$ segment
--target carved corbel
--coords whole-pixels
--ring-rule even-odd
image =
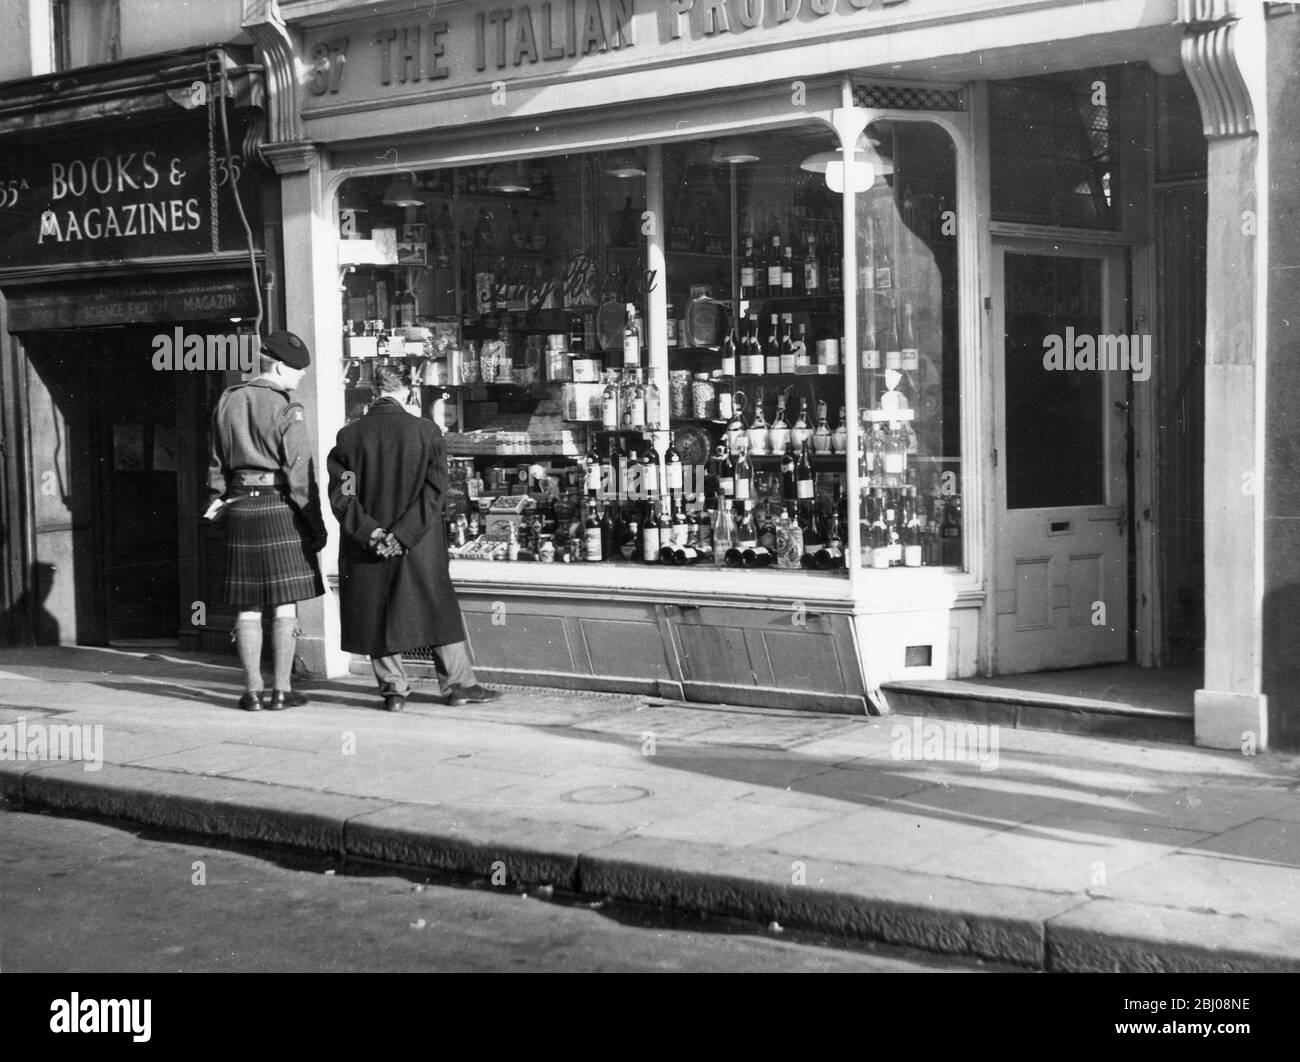
[[[1179,0],[1179,21],[1188,28],[1181,45],[1181,60],[1199,102],[1205,135],[1210,138],[1251,135],[1257,132],[1252,94],[1244,72],[1243,52],[1255,51],[1250,42],[1257,36],[1248,29],[1243,32],[1247,15],[1239,10],[1238,0]]]
[[[268,139],[273,143],[299,140],[303,134],[299,102],[299,82],[294,43],[280,11],[278,0],[243,0],[242,25],[259,48],[265,68],[269,96],[268,119]]]

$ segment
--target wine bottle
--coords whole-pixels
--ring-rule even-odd
[[[628,389],[626,427],[633,429],[644,429],[646,425],[646,398],[645,389],[641,381],[638,369]]]
[[[601,402],[602,427],[610,432],[616,430],[620,427],[619,392],[614,371],[609,371],[605,373],[606,380]]]
[[[806,396],[801,398],[801,408],[790,435],[791,443],[796,449],[800,449],[810,440],[812,431],[808,416],[808,400]]]
[[[671,438],[669,444],[664,454],[665,491],[671,494],[680,494],[683,490],[683,467],[680,453]]]
[[[642,558],[645,563],[658,563],[661,546],[658,516],[652,508],[647,510],[646,520],[642,529]]]
[[[922,565],[923,534],[919,515],[917,509],[915,487],[909,485],[904,488],[903,527],[903,562],[905,567],[918,567]]]
[[[793,327],[791,313],[782,313],[783,333],[780,345],[779,360],[779,372],[789,374],[793,374],[795,370],[795,353],[792,333]]]
[[[691,520],[686,510],[684,499],[678,498],[674,505],[672,495],[669,495],[669,506],[673,513],[671,520],[672,534],[672,543],[675,548],[681,548],[689,542],[691,534]]]
[[[790,432],[791,428],[786,410],[786,391],[779,391],[777,395],[777,407],[775,415],[768,431],[768,451],[774,454],[783,454],[790,448]]]
[[[886,332],[883,347],[885,369],[900,370],[902,357],[897,325],[897,315],[895,311],[892,315],[892,321]]]
[[[900,339],[900,369],[905,372],[916,372],[919,368],[919,348],[915,328],[913,306],[911,302],[905,302],[903,309],[904,314],[903,329]]]
[[[816,238],[814,233],[809,232],[807,238],[807,250],[803,261],[804,293],[811,296],[820,294],[820,268],[816,248]]]
[[[730,330],[725,337],[721,354],[721,372],[724,377],[735,377],[737,368],[736,357],[736,344],[734,338],[734,330]]]
[[[660,492],[660,460],[658,451],[654,447],[653,438],[647,442],[647,447],[641,458],[642,488],[647,498],[654,499]]]
[[[744,446],[740,450],[735,467],[735,497],[738,502],[744,502],[752,499],[752,469],[748,454],[748,448]]]
[[[637,313],[634,304],[628,302],[625,307],[625,323],[622,343],[624,368],[640,368],[640,333],[637,321]]]
[[[774,312],[770,317],[770,327],[766,349],[764,370],[768,374],[777,374],[781,372],[781,346],[778,334],[778,315]]]
[[[585,460],[585,486],[588,497],[593,498],[599,495],[602,485],[601,481],[602,477],[601,458],[596,446],[595,438],[593,434]]]
[[[756,297],[755,279],[756,261],[754,255],[753,240],[752,236],[746,236],[744,247],[744,255],[740,264],[739,295],[742,300],[749,300]]]
[[[811,501],[815,495],[815,477],[806,442],[800,449],[799,457],[796,468],[796,498],[801,501]]]
[[[781,295],[783,290],[783,260],[780,235],[775,230],[772,234],[767,263],[767,285],[769,295],[773,297]]]
[[[789,503],[796,503],[799,496],[798,487],[797,466],[798,462],[793,447],[787,446],[782,455],[780,471],[783,498]]]
[[[784,248],[781,272],[782,296],[793,296],[797,294],[796,283],[796,270],[792,244],[787,244]]]
[[[736,479],[736,465],[731,453],[725,446],[718,446],[718,495],[728,502],[735,499]]]
[[[595,506],[588,506],[588,514],[584,526],[584,560],[591,562],[598,562],[602,560],[602,523],[596,512]]]
[[[876,289],[891,289],[893,285],[893,279],[892,264],[888,246],[888,241],[882,231],[875,240],[876,259],[874,276]]]
[[[753,300],[763,300],[769,295],[768,284],[768,273],[767,262],[763,248],[761,244],[755,246],[753,259],[754,269],[754,287]]]
[[[644,387],[645,421],[647,427],[651,429],[659,429],[663,427],[661,393],[651,374],[646,381]]]
[[[619,542],[618,523],[614,516],[614,506],[610,504],[605,504],[601,520],[601,552],[603,561],[614,559]]]
[[[717,500],[717,511],[714,518],[712,547],[714,563],[720,566],[725,565],[728,552],[736,547],[736,525],[732,515],[730,500],[720,494]]]

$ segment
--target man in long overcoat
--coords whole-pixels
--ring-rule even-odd
[[[404,399],[409,391],[399,370],[381,365],[374,374],[380,395],[363,418],[341,429],[328,459],[330,504],[340,523],[339,590],[343,650],[369,655],[386,710],[401,710],[410,691],[401,653],[432,645],[443,690],[448,704],[479,703],[499,696],[479,685],[470,664],[459,602],[450,578],[443,511],[448,479],[446,452],[441,430],[432,421],[409,414]]]

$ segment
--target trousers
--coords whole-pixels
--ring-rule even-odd
[[[466,643],[462,641],[433,647],[436,671],[438,675],[441,692],[446,695],[452,686],[471,687],[477,684]],[[371,664],[382,695],[394,694],[405,697],[409,694],[411,688],[400,653],[386,656],[371,657]]]

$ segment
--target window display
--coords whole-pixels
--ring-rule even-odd
[[[836,143],[826,128],[808,126],[738,138],[352,179],[339,192],[339,223],[347,417],[366,413],[374,364],[400,358],[410,367],[420,410],[445,429],[454,482],[447,509],[452,555],[483,560],[798,569],[842,575],[846,566],[961,565],[959,505],[934,501],[943,471],[958,469],[956,432],[955,242],[929,223],[953,197],[950,144],[946,172],[899,135],[898,178],[882,172],[869,193],[858,197],[859,277],[856,285],[842,276],[843,197],[803,163]],[[847,419],[856,407],[844,389],[844,300],[858,295],[860,350],[859,513],[862,557],[846,558],[851,513]],[[948,526],[956,527],[956,549],[939,541]]]

